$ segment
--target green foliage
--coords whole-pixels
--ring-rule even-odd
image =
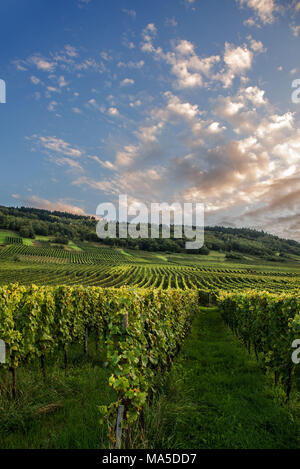
[[[93,287],[38,287],[34,285],[26,287],[15,284],[0,288],[0,337],[7,343],[7,353],[6,368],[15,369],[22,364],[38,357],[48,357],[54,350],[62,349],[66,352],[73,343],[83,343],[86,330],[95,332],[98,338],[102,337],[107,347],[107,359],[111,372],[109,383],[116,393],[117,399],[106,409],[99,409],[109,417],[115,415],[116,408],[122,401],[126,408],[126,421],[128,425],[137,419],[148,395],[153,388],[156,374],[169,369],[190,326],[194,314],[198,306],[198,292],[177,290],[141,290],[128,288],[112,289],[105,289]]]
[[[300,300],[299,293],[284,293],[278,294],[266,292],[251,291],[239,292],[230,292],[220,291],[217,296],[217,301],[221,310],[223,319],[230,327],[235,334],[239,336],[248,349],[253,348],[257,357],[262,361],[265,368],[270,370],[274,373],[276,382],[280,381],[289,396],[291,388],[291,381],[295,370],[295,366],[292,361],[292,343],[295,338],[299,338],[300,324]]]
[[[60,239],[59,244],[67,244],[67,240],[86,241],[104,244],[111,246],[151,252],[165,251],[170,252],[185,252],[185,239],[174,238],[174,226],[170,225],[170,239],[158,238],[160,239],[150,239],[133,238],[119,239],[117,223],[117,235],[115,239],[99,239],[96,234],[96,218],[65,213],[23,207],[19,208],[0,206],[0,228],[16,231],[24,238],[33,238],[37,235],[54,236]],[[211,250],[223,252],[237,252],[250,255],[258,256],[269,261],[285,262],[294,255],[300,255],[300,244],[292,240],[285,240],[273,235],[268,234],[262,231],[253,230],[248,228],[205,227],[205,245],[201,249],[196,251],[197,254],[208,255]],[[195,251],[190,251],[190,254],[195,254]]]

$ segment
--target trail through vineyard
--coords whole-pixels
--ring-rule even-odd
[[[299,448],[299,405],[296,390],[289,403],[285,403],[279,387],[274,386],[270,377],[265,376],[261,368],[224,323],[217,307],[200,307],[189,333],[170,371],[158,378],[156,393],[144,406],[142,428],[140,422],[132,426],[129,439],[126,443],[127,448],[205,449],[226,448]],[[110,402],[113,398],[113,392],[105,385],[110,374],[102,365],[105,355],[102,350],[96,350],[92,337],[89,346],[89,357],[82,356],[82,345],[75,345],[70,348],[68,370],[66,375],[59,360],[48,364],[48,374],[46,382],[42,380],[38,365],[21,368],[18,372],[19,395],[15,401],[6,398],[3,391],[1,396],[0,447],[13,448],[108,448],[107,429],[99,424],[98,405]],[[3,380],[2,392],[6,385]]]
[[[160,444],[167,446],[171,443],[173,448],[203,448],[207,449],[222,448],[299,448],[299,428],[297,424],[295,402],[287,404],[279,403],[280,396],[276,395],[276,390],[257,364],[255,360],[232,334],[223,321],[217,308],[202,308],[194,321],[191,333],[186,340],[182,350],[174,365],[165,388],[156,403],[159,412],[149,411],[149,424],[152,416],[151,432],[148,433],[149,440],[155,438],[154,447]],[[154,424],[157,413],[160,417]]]

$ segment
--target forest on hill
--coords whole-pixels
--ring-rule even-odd
[[[185,248],[185,238],[179,239],[174,238],[173,233],[175,227],[171,226],[171,239],[139,239],[128,238],[124,239],[119,238],[113,239],[98,239],[96,232],[96,218],[63,212],[24,207],[19,208],[0,206],[0,229],[12,230],[18,233],[20,237],[33,239],[37,236],[51,236],[58,243],[64,245],[71,241],[86,241],[104,244],[111,246],[147,251],[182,252],[187,252]],[[283,239],[265,232],[247,228],[231,228],[220,226],[205,226],[205,244],[199,251],[191,253],[207,254],[212,250],[226,253],[227,259],[238,259],[243,255],[254,255],[269,261],[283,261],[291,259],[295,255],[300,257],[300,243],[294,240]]]

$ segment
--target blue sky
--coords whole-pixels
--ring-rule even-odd
[[[94,215],[99,202],[115,202],[119,194],[126,194],[132,202],[200,202],[206,205],[206,223],[257,227],[284,236],[300,239],[300,155],[299,104],[291,103],[292,81],[300,77],[299,36],[300,32],[300,2],[296,0],[132,0],[107,2],[103,0],[2,0],[0,7],[1,31],[0,77],[7,83],[7,103],[0,105],[1,139],[1,170],[0,203],[6,205],[25,205]]]

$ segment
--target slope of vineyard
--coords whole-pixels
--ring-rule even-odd
[[[297,260],[288,263],[264,262],[259,258],[249,257],[248,261],[229,261],[222,252],[212,252],[208,255],[142,251],[103,246],[88,242],[78,242],[65,246],[42,239],[30,242],[10,233],[3,240],[0,250],[0,337],[7,344],[7,362],[0,372],[7,393],[20,398],[18,383],[21,374],[23,387],[30,373],[36,379],[41,374],[46,384],[49,363],[56,374],[62,359],[65,369],[78,344],[88,363],[87,344],[95,344],[95,362],[102,356],[101,372],[105,379],[103,386],[105,397],[93,399],[98,407],[98,417],[106,429],[106,445],[115,444],[114,424],[118,407],[125,405],[124,427],[138,424],[142,410],[149,405],[149,398],[156,392],[157,380],[166,375],[180,350],[193,319],[199,313],[199,305],[218,304],[224,320],[250,351],[255,351],[259,364],[279,383],[283,393],[289,397],[292,386],[297,387],[297,369],[290,360],[292,339],[297,338],[298,329],[300,268]],[[86,370],[82,376],[95,376]],[[35,372],[27,368],[32,362]],[[76,411],[79,404],[74,400]],[[3,405],[8,405],[4,398]]]
[[[86,286],[119,287],[123,285],[130,285],[143,288],[154,287],[159,289],[176,288],[184,289],[231,290],[240,290],[252,288],[277,292],[297,289],[299,285],[300,270],[297,266],[236,264],[217,261],[211,256],[204,260],[202,256],[177,255],[164,253],[160,254],[136,251],[127,251],[113,248],[99,247],[82,243],[79,251],[70,251],[57,247],[28,246],[21,243],[5,244],[0,250],[0,284],[16,282],[26,285],[33,283],[40,285],[81,285]]]

